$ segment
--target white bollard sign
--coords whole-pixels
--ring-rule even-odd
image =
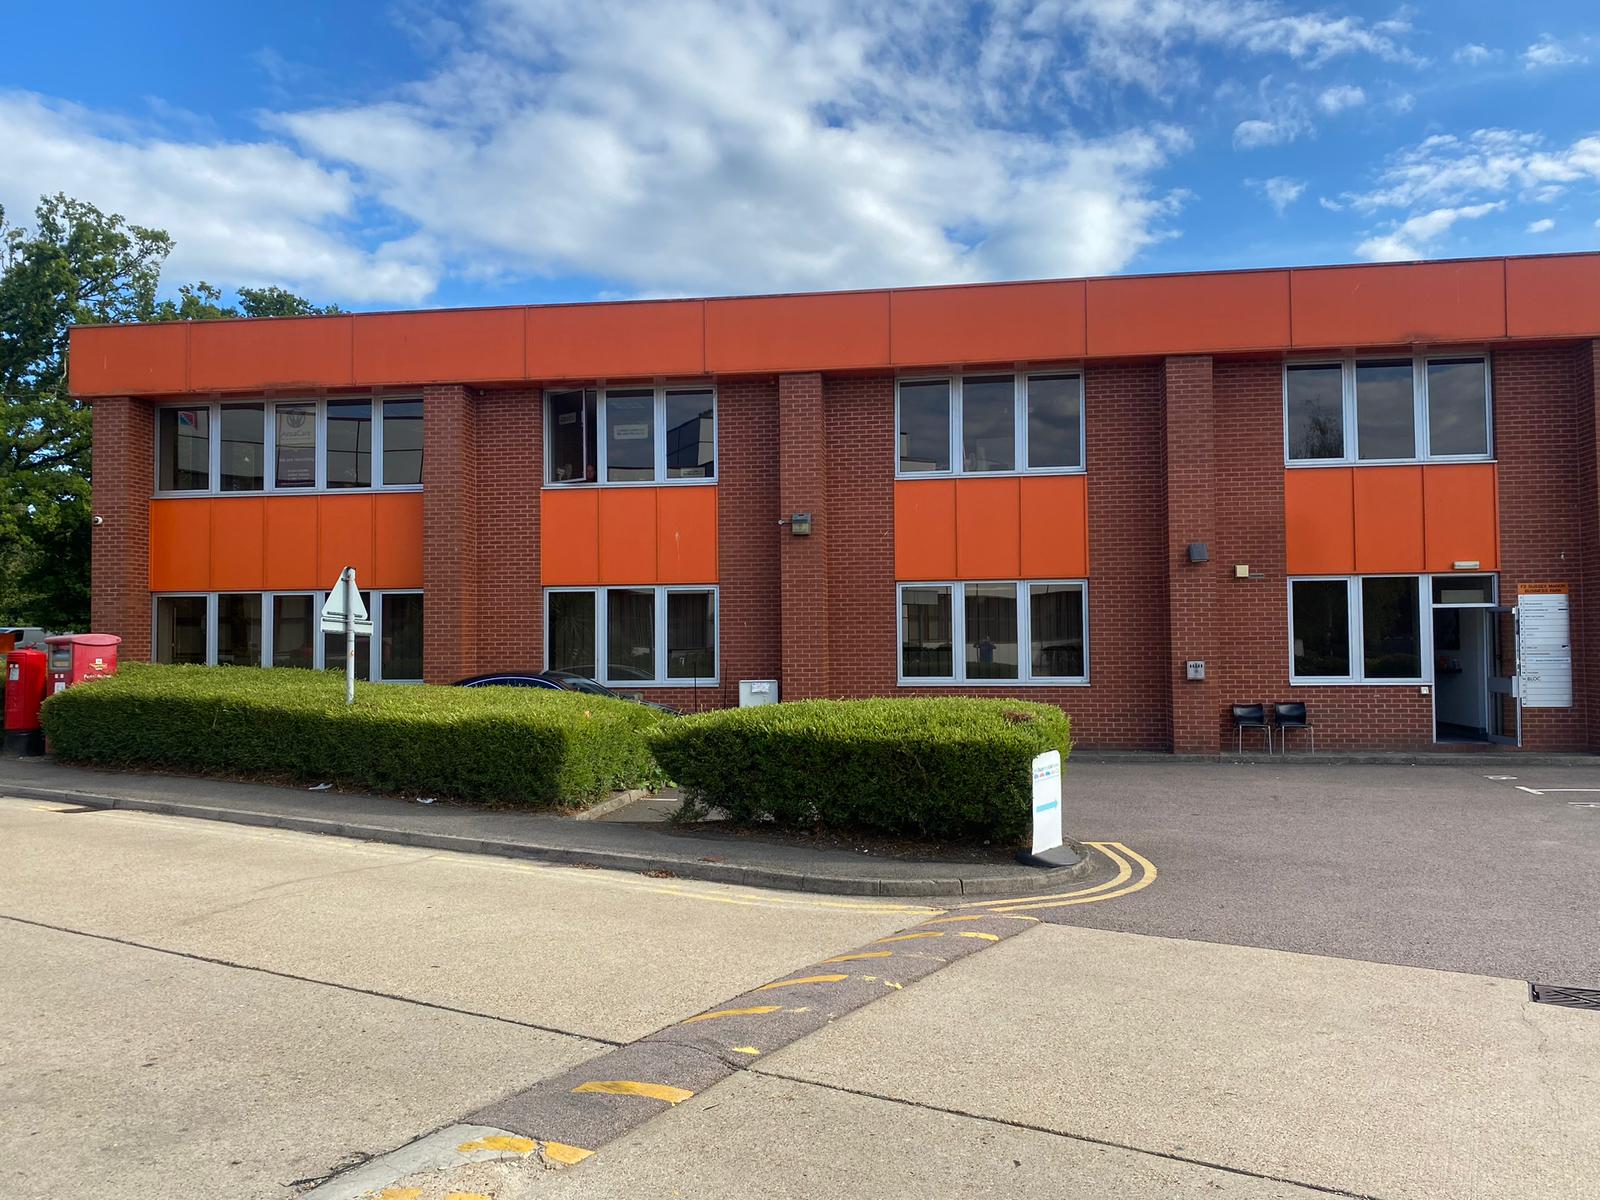
[[[1032,765],[1032,853],[1036,856],[1061,846],[1063,842],[1061,811],[1062,779],[1060,751],[1052,750],[1034,757]]]

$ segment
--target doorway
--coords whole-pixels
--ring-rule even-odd
[[[1492,646],[1492,609],[1469,607],[1436,607],[1433,611],[1433,633],[1436,742],[1489,742],[1493,726],[1490,697]]]

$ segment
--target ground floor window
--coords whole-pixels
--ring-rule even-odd
[[[900,682],[905,683],[1025,683],[1076,684],[1088,681],[1086,584],[1082,581],[984,581],[940,583],[906,583],[899,586]]]
[[[578,589],[549,589],[546,593],[546,668],[569,671],[615,687],[654,684],[700,684],[717,682],[717,589],[708,587],[618,587]]]
[[[344,670],[344,634],[320,632],[320,615],[326,592],[164,594],[154,597],[155,655],[156,662],[230,666],[261,666]],[[373,635],[356,638],[356,670],[358,678],[375,682],[421,682],[423,669],[424,599],[420,591],[364,591],[360,593],[373,624]]]
[[[1364,576],[1290,579],[1289,584],[1289,620],[1291,640],[1291,681],[1310,683],[1334,682],[1425,683],[1426,621],[1431,598],[1426,576]]]

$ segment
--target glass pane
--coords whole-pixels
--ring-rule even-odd
[[[968,472],[1007,471],[1015,469],[1015,383],[1011,376],[967,378],[962,383],[963,467]]]
[[[1293,460],[1340,458],[1344,457],[1342,378],[1342,367],[1335,365],[1293,366],[1287,367],[1287,421],[1289,458]]]
[[[607,589],[608,612],[606,682],[616,684],[655,680],[655,594],[653,589]]]
[[[568,671],[589,678],[596,678],[596,651],[595,592],[552,592],[548,594],[547,662],[549,669]]]
[[[228,405],[222,407],[220,425],[220,491],[256,491],[264,488],[264,411],[261,405]]]
[[[1061,678],[1082,678],[1085,674],[1083,589],[1077,585],[1037,585],[1030,585],[1030,643],[1032,674],[1036,677]]]
[[[202,596],[180,596],[176,597],[156,597],[156,661],[165,664],[204,664],[208,661],[206,623],[207,599]]]
[[[1369,578],[1361,580],[1362,599],[1364,672],[1367,678],[1413,679],[1421,676],[1421,643],[1417,577]]]
[[[1494,602],[1494,577],[1487,575],[1469,575],[1467,576],[1435,577],[1432,582],[1432,600],[1435,605],[1489,604]]]
[[[1298,677],[1350,677],[1348,587],[1344,580],[1295,581],[1292,585],[1293,653],[1293,674]]]
[[[606,398],[606,421],[607,479],[611,482],[648,482],[654,480],[654,392],[647,391],[608,391]]]
[[[712,592],[668,592],[667,597],[667,635],[668,677],[676,679],[707,679],[715,677],[715,598]]]
[[[1028,444],[1029,467],[1034,468],[1081,468],[1082,420],[1082,384],[1079,376],[1037,376],[1027,380]]]
[[[966,584],[965,591],[966,672],[968,679],[1017,679],[1019,664],[1017,619],[1016,586],[1011,584]]]
[[[176,408],[164,407],[157,410],[158,444],[158,491],[206,490],[209,486],[209,408]]]
[[[344,633],[324,632],[324,669],[344,673],[346,667],[346,638]],[[357,681],[369,681],[371,677],[371,636],[358,634],[355,639],[355,674]],[[359,592],[362,604],[370,616],[371,610],[370,592],[362,588]]]
[[[948,380],[899,384],[899,428],[897,432],[899,469],[903,473],[949,471],[950,396]]]
[[[262,597],[258,594],[222,594],[217,599],[217,665],[262,666]]]
[[[1360,363],[1356,365],[1357,438],[1359,457],[1364,460],[1383,459],[1409,459],[1415,457],[1414,419],[1415,401],[1412,362]]]
[[[904,587],[901,592],[902,616],[902,676],[909,678],[949,678],[953,676],[953,634],[951,588],[947,586]]]
[[[369,401],[330,401],[327,405],[327,486],[331,488],[354,487],[370,487],[372,480],[372,407]]]
[[[306,595],[287,595],[273,597],[273,666],[309,669],[314,665],[314,637],[319,621],[314,597]]]
[[[551,393],[549,401],[550,426],[547,439],[551,461],[547,477],[553,482],[596,481],[596,391],[590,389]]]
[[[406,594],[389,594],[382,597],[380,678],[386,680],[420,680],[423,676],[424,598],[420,593]]]
[[[714,400],[710,389],[666,393],[666,446],[668,478],[711,478],[714,474]]]
[[[316,421],[315,406],[311,404],[280,404],[275,407],[275,486],[279,488],[315,487]]]
[[[420,485],[422,481],[423,443],[423,403],[419,400],[404,401],[386,400],[382,406],[383,434],[383,471],[382,482],[386,485]]]
[[[1486,367],[1483,359],[1429,361],[1427,365],[1428,408],[1430,454],[1437,456],[1460,455],[1485,455],[1489,452]]]

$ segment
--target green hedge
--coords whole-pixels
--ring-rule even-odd
[[[1060,708],[1035,702],[950,698],[802,702],[713,712],[659,725],[648,736],[659,763],[693,801],[723,809],[738,821],[771,821],[783,827],[856,829],[929,838],[1010,842],[1021,838],[1031,824],[1031,759],[1047,750],[1070,751],[1070,721]]]
[[[45,701],[42,720],[54,754],[63,761],[168,768],[214,774],[263,776],[427,795],[550,806],[592,803],[610,790],[652,783],[659,777],[643,736],[663,715],[631,702],[547,690],[358,684],[355,706],[345,707],[343,673],[299,670],[142,665],[125,663],[114,677],[69,689]]]

